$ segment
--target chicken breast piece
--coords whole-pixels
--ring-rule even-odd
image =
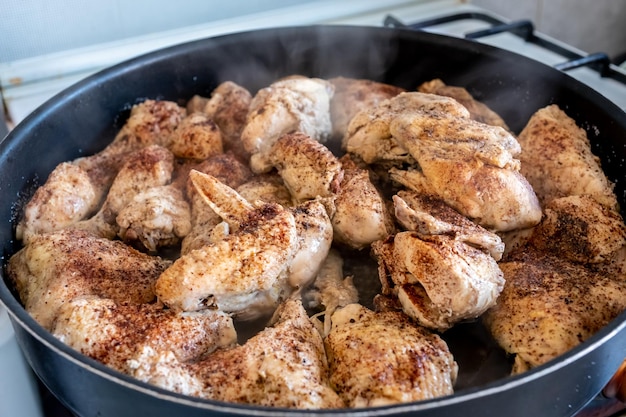
[[[333,85],[325,80],[298,76],[294,76],[274,82],[269,86],[258,91],[251,103],[245,127],[241,133],[241,137],[245,150],[251,154],[251,167],[255,173],[268,172],[272,168],[267,159],[270,155],[271,149],[275,141],[285,133],[294,132],[300,132],[309,136],[320,142],[326,141],[331,134],[330,102],[333,92]]]
[[[412,323],[408,317],[402,313],[393,312],[375,313],[358,304],[351,304],[336,311],[332,316],[332,328],[325,341],[331,375],[330,382],[332,386],[349,407],[356,408],[381,406],[430,399],[452,394],[458,368],[445,342],[437,335]]]
[[[159,278],[156,284],[156,293],[163,303],[176,310],[191,311],[212,308],[231,313],[240,318],[254,318],[273,310],[290,292],[285,272],[298,247],[298,238],[295,220],[291,212],[279,205],[267,203],[256,207],[251,205],[234,191],[207,174],[192,171],[190,175],[199,192],[214,211],[227,221],[232,232],[220,240],[189,252],[176,260]]]
[[[521,150],[515,138],[502,128],[483,124],[463,117],[452,117],[448,114],[418,113],[408,113],[397,117],[390,123],[390,133],[408,151],[418,164],[420,168],[407,171],[393,169],[390,177],[413,190],[437,195],[458,211],[486,228],[499,231],[507,231],[535,226],[541,219],[541,208],[532,187],[519,171],[519,160],[514,158]]]
[[[342,77],[336,77],[329,80],[334,87],[334,94],[330,103],[330,110],[332,125],[332,136],[338,138],[343,138],[347,130],[349,124],[353,117],[360,111],[367,108],[374,107],[384,100],[391,98],[405,91],[405,89],[395,86],[366,79],[358,79]]]
[[[506,283],[496,305],[483,316],[484,322],[496,340],[504,350],[515,356],[515,362],[512,372],[516,374],[548,362],[583,342],[607,324],[626,308],[626,284],[622,277],[616,280],[602,272],[595,272],[589,267],[566,260],[559,254],[549,254],[527,248],[508,261],[500,263]]]
[[[237,335],[231,318],[224,313],[210,310],[198,312],[175,312],[156,304],[138,304],[118,303],[112,300],[92,296],[75,298],[62,306],[51,330],[54,336],[79,352],[130,376],[139,365],[137,362],[143,351],[149,349],[155,353],[172,352],[177,360],[183,362],[198,360],[218,349],[236,345]]]
[[[272,325],[251,338],[243,345],[228,349],[221,349],[199,361],[182,364],[171,355],[154,355],[151,361],[143,361],[141,366],[136,369],[135,376],[142,380],[185,394],[226,402],[288,408],[309,409],[342,408],[345,404],[328,385],[328,368],[322,338],[309,319],[299,300],[289,299],[276,312],[277,318]]]
[[[276,203],[286,207],[292,207],[296,204],[289,190],[285,185],[283,179],[275,172],[257,175],[236,188],[237,192],[248,201],[251,203],[260,200],[260,201]]]
[[[317,197],[326,197],[337,191],[343,175],[342,166],[338,159],[322,144],[305,134],[297,132],[283,135],[275,142],[267,159],[272,166],[276,168],[284,183],[296,201],[303,201],[313,199]]]
[[[446,85],[441,79],[434,79],[419,85],[418,92],[447,96],[453,98],[468,109],[471,118],[479,122],[495,126],[499,126],[509,131],[510,130],[502,118],[485,104],[477,100],[463,87]]]
[[[550,105],[536,112],[530,119],[518,138],[523,150],[520,156],[522,174],[528,179],[543,206],[553,199],[561,197],[588,194],[600,203],[612,209],[618,208],[612,185],[602,170],[599,158],[593,154],[586,132],[576,125],[575,121],[571,118],[556,105]]]
[[[154,284],[160,275],[171,263],[158,257],[146,255],[131,248],[124,243],[95,237],[83,231],[73,230],[64,230],[53,233],[34,236],[25,247],[10,258],[7,268],[8,274],[15,286],[26,309],[37,322],[47,329],[51,328],[61,306],[80,296],[93,295],[104,298],[109,298],[117,302],[126,302],[136,304],[149,303],[155,301]]]
[[[196,112],[188,115],[181,120],[172,133],[169,148],[176,157],[181,158],[199,160],[204,160],[212,156],[223,152],[222,135],[220,130],[216,123],[205,114]]]

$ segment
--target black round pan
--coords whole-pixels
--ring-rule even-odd
[[[0,194],[2,198],[0,238],[4,263],[18,249],[19,243],[14,240],[14,225],[22,206],[58,163],[96,152],[106,145],[123,123],[132,105],[147,98],[177,100],[182,104],[195,94],[207,96],[222,81],[231,80],[255,91],[282,76],[297,74],[327,78],[338,76],[374,79],[412,90],[425,81],[441,77],[447,84],[463,86],[501,115],[515,132],[519,132],[533,113],[541,107],[555,103],[586,129],[607,174],[616,184],[618,198],[625,207],[626,115],[620,109],[592,90],[567,75],[541,63],[482,44],[438,35],[388,28],[316,26],[255,31],[202,40],[158,51],[126,62],[92,76],[54,97],[17,126],[0,145]],[[309,412],[242,406],[184,397],[135,381],[77,353],[51,336],[28,315],[4,280],[0,280],[0,298],[9,310],[18,341],[35,372],[56,396],[70,409],[81,417],[93,416],[114,417],[149,415],[153,417],[183,415],[187,417],[214,415],[347,415],[484,416],[573,415],[600,392],[626,356],[626,315],[622,315],[585,343],[553,361],[520,376],[503,378],[460,388],[455,395],[434,400],[374,409]]]

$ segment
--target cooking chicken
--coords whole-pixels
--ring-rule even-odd
[[[216,123],[203,113],[196,112],[188,115],[181,120],[179,124],[175,127],[171,135],[169,148],[174,155],[179,158],[198,160],[204,160],[214,155],[223,153],[222,134]]]
[[[246,122],[242,132],[241,137],[245,150],[251,154],[250,165],[255,174],[269,171],[272,166],[268,159],[275,141],[284,134],[297,131],[309,136],[318,141],[323,142],[327,140],[331,133],[330,102],[333,92],[333,85],[325,80],[295,76],[277,81],[259,91],[252,100]]]
[[[52,329],[53,335],[68,345],[82,353],[126,374],[131,374],[137,367],[144,351],[148,350],[154,353],[171,352],[181,362],[199,360],[217,349],[233,346],[237,341],[237,335],[231,318],[224,313],[210,310],[182,313],[167,309],[158,304],[140,304],[120,303],[113,300],[91,296],[74,298],[61,306]]]
[[[575,121],[556,105],[551,105],[537,111],[530,119],[518,138],[523,150],[520,156],[522,173],[532,185],[542,205],[546,204],[553,199],[566,196],[588,194],[602,204],[612,209],[617,209],[617,202],[612,185],[602,170],[599,158],[592,153],[590,143],[585,131],[576,125]]]
[[[483,103],[477,100],[463,87],[446,85],[441,79],[434,79],[419,85],[418,90],[419,92],[451,97],[468,109],[471,118],[482,123],[495,126],[499,126],[507,130],[510,130],[502,118],[495,112]]]
[[[120,303],[144,304],[155,301],[154,284],[162,272],[169,266],[171,262],[136,251],[124,243],[95,237],[83,231],[75,230],[64,230],[52,233],[35,235],[24,248],[11,257],[7,267],[9,278],[14,282],[24,306],[34,319],[45,328],[50,329],[61,307],[79,296],[92,295],[113,300]]]
[[[331,385],[348,406],[353,408],[374,407],[429,399],[453,393],[453,385],[457,377],[458,367],[444,341],[437,335],[415,324],[404,314],[397,312],[376,313],[358,304],[350,304],[334,312],[331,319],[332,323],[331,331],[324,340],[328,356]]]
[[[290,211],[278,205],[270,203],[261,203],[257,206],[250,204],[233,190],[209,175],[191,171],[190,177],[198,191],[209,205],[226,223],[230,232],[222,239],[187,253],[176,260],[156,281],[156,294],[163,303],[176,310],[191,311],[212,308],[233,314],[238,317],[251,319],[269,312],[290,293],[285,271],[299,246],[295,218]]]
[[[294,206],[296,203],[293,199],[289,190],[285,185],[283,179],[275,172],[265,174],[257,175],[236,188],[237,192],[249,202],[253,202],[258,200],[276,203],[288,207]]]
[[[473,224],[436,198],[406,194],[400,194],[394,198],[398,220],[426,218],[426,227],[417,227],[413,230],[400,232],[372,245],[373,254],[378,260],[383,294],[397,297],[404,312],[425,327],[443,331],[463,320],[477,318],[494,304],[504,285],[504,279],[496,261],[504,248],[496,235]],[[421,222],[402,222],[405,227],[419,226]],[[428,227],[428,221],[444,227]]]
[[[152,361],[142,361],[133,374],[136,378],[185,394],[227,402],[288,408],[311,409],[340,408],[346,406],[328,384],[328,369],[322,338],[311,322],[299,300],[291,298],[278,308],[273,325],[266,328],[240,346],[228,349],[221,349],[198,361],[182,363],[171,355],[155,355]]]

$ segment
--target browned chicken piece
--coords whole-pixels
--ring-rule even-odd
[[[191,231],[183,238],[181,246],[181,255],[201,247],[212,241],[211,231],[223,220],[206,204],[203,198],[196,190],[189,178],[188,170],[175,181],[184,181],[186,194],[191,206]],[[229,187],[236,188],[250,179],[252,174],[248,167],[244,164],[231,152],[215,155],[200,163],[189,168],[211,175]]]
[[[283,135],[275,141],[267,158],[269,164],[276,168],[295,201],[303,201],[313,199],[317,197],[326,197],[337,191],[343,175],[342,165],[329,149],[306,134],[296,132]]]
[[[157,355],[150,361],[144,360],[133,375],[142,380],[184,394],[221,401],[253,405],[303,409],[340,408],[346,406],[328,384],[328,368],[321,336],[309,319],[299,300],[290,299],[278,308],[274,324],[258,333],[241,346],[219,350],[199,361],[182,364],[171,355]]]
[[[137,304],[155,301],[154,284],[161,273],[169,266],[170,262],[157,257],[147,255],[133,249],[121,242],[98,238],[82,231],[74,230],[64,230],[53,233],[33,236],[27,245],[10,258],[7,268],[9,277],[15,284],[22,302],[27,310],[43,327],[50,329],[60,307],[79,296],[90,295],[113,299],[118,302],[127,302]]]
[[[538,250],[544,252],[551,252],[571,261],[586,264],[597,264],[612,260],[620,249],[626,245],[626,227],[619,213],[608,208],[587,195],[575,195],[555,199],[550,201],[545,208],[543,221],[534,229],[528,243]]]
[[[218,309],[244,319],[255,318],[273,310],[289,293],[286,270],[298,247],[297,229],[294,217],[290,211],[276,204],[268,203],[250,204],[232,189],[211,176],[197,171],[190,171],[190,178],[207,203],[228,225],[228,233],[221,239],[181,256],[159,278],[156,284],[156,293],[163,303],[175,310],[194,311],[207,308]]]
[[[296,203],[293,199],[289,190],[285,185],[283,179],[274,171],[270,173],[255,176],[250,179],[236,188],[237,192],[248,201],[251,203],[258,200],[276,203],[288,207],[294,206]]]
[[[367,164],[380,163],[413,163],[414,161],[408,151],[397,142],[390,131],[390,124],[397,116],[408,112],[412,113],[419,112],[427,113],[436,112],[465,118],[469,118],[469,113],[467,109],[452,98],[436,95],[417,93],[401,93],[396,96],[380,103],[375,107],[369,107],[360,111],[352,118],[343,141],[343,147],[347,152],[357,155]]]
[[[61,163],[53,171],[43,185],[39,187],[24,208],[24,213],[16,228],[16,238],[26,244],[34,235],[60,230],[83,219],[97,211],[100,203],[99,196],[96,191],[86,172],[79,167],[70,163]]]
[[[325,341],[330,371],[330,383],[348,407],[357,408],[382,406],[430,399],[452,394],[458,371],[458,367],[446,343],[437,335],[415,324],[404,313],[394,312],[375,313],[358,304],[351,304],[336,311],[332,316],[332,328]]]
[[[213,91],[209,99],[198,96],[194,96],[187,106],[188,112],[199,111],[203,112],[209,116],[219,127],[222,134],[223,143],[226,150],[231,151],[244,160],[248,161],[250,154],[245,151],[241,138],[241,133],[245,125],[247,116],[250,106],[253,97],[247,89],[231,81],[226,81],[217,86]]]
[[[237,335],[231,318],[223,313],[210,310],[188,313],[175,312],[156,304],[139,304],[119,303],[109,299],[90,296],[75,298],[62,306],[51,330],[54,336],[75,350],[123,373],[131,375],[137,367],[141,366],[137,361],[148,351],[154,354],[170,352],[181,362],[194,361],[202,358],[219,348],[229,347],[237,343]]]
[[[344,156],[341,160],[344,175],[338,190],[334,196],[327,200],[327,204],[333,226],[335,241],[353,248],[360,249],[367,247],[373,242],[384,238],[395,231],[394,219],[386,201],[379,191],[370,180],[369,171],[358,167],[348,156]]]
[[[131,202],[120,211],[116,218],[116,223],[119,227],[118,236],[125,242],[150,252],[155,252],[160,248],[177,245],[191,230],[191,210],[181,190],[171,185],[153,187],[136,195]]]
[[[448,114],[416,112],[399,115],[390,124],[390,132],[400,145],[405,148],[418,163],[419,169],[402,170],[392,169],[391,178],[409,188],[419,192],[437,195],[453,208],[482,226],[495,231],[506,231],[531,227],[539,223],[542,214],[538,199],[529,183],[520,172],[520,162],[515,158],[521,150],[516,138],[500,127],[483,124],[467,118],[453,117]]]
[[[499,115],[483,103],[477,100],[463,87],[446,85],[441,79],[434,79],[419,85],[418,92],[447,96],[453,98],[467,108],[472,119],[489,125],[498,126],[510,131],[509,127]]]
[[[223,153],[222,135],[220,130],[216,123],[205,114],[196,112],[188,115],[180,121],[172,133],[170,140],[171,142],[169,148],[174,155],[179,158],[198,160],[204,160],[214,155]]]
[[[333,92],[333,85],[326,80],[296,76],[280,80],[273,83],[269,86],[258,91],[251,103],[246,124],[242,132],[241,137],[245,150],[252,155],[250,161],[252,170],[256,173],[268,172],[272,166],[268,159],[271,153],[271,149],[277,139],[286,133],[297,131],[307,135],[318,141],[323,142],[327,140],[331,133],[331,126],[329,105]]]
[[[553,199],[567,196],[588,194],[600,203],[612,209],[617,209],[617,201],[613,191],[613,184],[608,180],[601,167],[599,158],[592,153],[589,140],[585,131],[576,125],[575,121],[556,105],[550,105],[536,112],[530,119],[518,138],[523,150],[520,156],[522,173],[530,182],[543,206]]]
[[[328,80],[333,84],[335,91],[330,103],[330,112],[332,124],[332,131],[333,137],[340,139],[344,137],[350,122],[355,115],[360,111],[370,107],[374,107],[384,100],[391,98],[406,90],[399,87],[366,79],[358,79],[342,77],[336,77]]]
[[[89,231],[97,236],[113,239],[118,234],[119,227],[115,220],[119,214],[138,194],[151,188],[165,185],[170,182],[174,166],[174,158],[171,152],[167,149],[158,145],[151,145],[129,154],[124,165],[120,170],[109,190],[105,202],[97,213],[89,219],[72,224],[70,228]]]
[[[545,363],[577,346],[606,325],[626,308],[626,283],[621,275],[618,280],[582,264],[577,264],[567,260],[559,253],[547,253],[528,248],[516,252],[516,256],[500,264],[506,283],[496,305],[483,316],[484,322],[496,340],[506,351],[516,356],[512,373],[517,374]]]
[[[497,236],[473,224],[468,226],[465,219],[442,202],[431,198],[419,198],[420,205],[413,207],[398,202],[410,203],[418,200],[418,195],[410,199],[394,198],[399,219],[426,217],[422,210],[436,219],[427,221],[438,227],[424,226],[424,222],[415,222],[417,230],[400,232],[383,241],[372,243],[372,251],[378,262],[383,295],[392,295],[398,298],[404,312],[425,327],[443,331],[464,320],[477,318],[494,304],[504,285],[504,279],[494,256],[499,259],[504,248]],[[410,227],[414,222],[403,222]]]

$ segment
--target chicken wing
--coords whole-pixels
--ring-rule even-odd
[[[98,238],[82,231],[74,230],[64,230],[58,232],[33,236],[27,245],[10,258],[7,268],[9,277],[14,282],[25,308],[43,327],[50,329],[60,307],[79,296],[90,295],[113,299],[117,302],[126,302],[137,304],[153,302],[156,298],[154,291],[154,284],[161,273],[169,266],[170,262],[155,256],[149,256],[133,249],[121,242]]]
[[[330,384],[349,407],[356,408],[381,406],[429,399],[452,394],[458,368],[445,342],[437,335],[411,322],[405,314],[396,312],[375,313],[358,304],[351,304],[336,311],[332,316],[332,328],[325,341],[330,371]]]
[[[277,139],[284,134],[297,131],[310,136],[317,141],[323,142],[330,136],[331,130],[330,112],[329,108],[333,90],[332,84],[322,79],[294,76],[274,82],[269,86],[258,91],[252,100],[247,118],[246,124],[241,133],[241,137],[245,150],[252,155],[250,161],[253,171],[257,173],[267,172],[271,167],[267,159],[270,155],[270,150]]]
[[[163,303],[176,310],[193,311],[208,308],[214,308],[244,318],[253,318],[271,311],[289,292],[285,270],[297,250],[298,242],[296,223],[292,213],[281,206],[269,203],[253,206],[231,189],[209,175],[191,171],[190,177],[197,189],[214,211],[224,219],[232,232],[220,240],[189,252],[176,260],[159,278],[156,284],[156,293]]]
[[[554,198],[576,195],[588,194],[602,204],[612,209],[618,208],[616,197],[613,192],[613,186],[602,170],[599,158],[593,154],[586,132],[581,128],[564,112],[556,105],[551,105],[537,111],[530,119],[518,138],[523,150],[520,156],[522,173],[532,185],[542,205],[545,205]]]
[[[92,296],[75,298],[62,306],[51,330],[54,336],[74,349],[119,371],[131,375],[137,367],[144,351],[149,350],[155,353],[170,352],[181,362],[194,361],[202,358],[219,348],[229,347],[236,344],[237,336],[232,320],[229,316],[221,312],[206,310],[199,312],[175,312],[156,304],[137,304],[119,303],[112,300]]]

